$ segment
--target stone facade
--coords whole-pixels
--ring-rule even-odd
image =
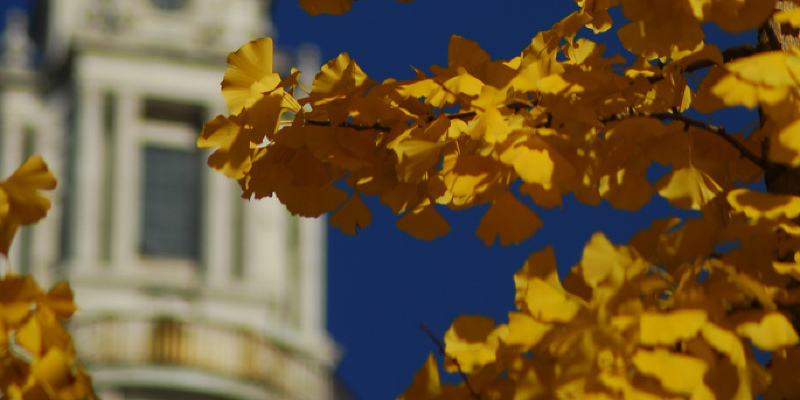
[[[7,176],[31,154],[41,153],[60,181],[47,219],[19,233],[9,261],[15,272],[34,274],[44,287],[62,278],[70,280],[80,309],[71,327],[79,354],[92,373],[96,388],[104,399],[321,399],[332,397],[331,377],[337,358],[336,347],[325,330],[325,221],[293,218],[273,199],[249,202],[239,199],[238,185],[205,166],[207,152],[196,150],[195,141],[204,121],[227,111],[219,90],[227,54],[253,38],[273,33],[267,0],[52,0],[35,2],[30,14],[19,10],[8,13],[0,67],[0,176]],[[278,53],[275,64],[280,72],[293,64],[319,65],[319,55],[311,46],[296,53]]]

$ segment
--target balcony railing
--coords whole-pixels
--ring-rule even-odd
[[[323,366],[309,358],[278,345],[249,331],[200,323],[180,321],[172,318],[138,319],[105,318],[73,325],[72,333],[80,359],[91,369],[101,369],[105,366],[131,365],[136,366],[172,366],[198,370],[262,385],[267,390],[287,398],[300,399],[320,399],[326,397],[329,375]]]

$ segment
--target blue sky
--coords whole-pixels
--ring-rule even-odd
[[[545,211],[534,207],[545,225],[534,237],[516,246],[504,248],[498,244],[487,248],[474,234],[485,207],[455,213],[443,211],[451,226],[450,234],[430,242],[418,241],[399,231],[390,210],[373,199],[366,199],[373,212],[373,224],[353,237],[329,229],[328,255],[328,327],[334,338],[345,350],[339,374],[360,398],[366,400],[392,399],[403,391],[430,352],[437,352],[437,347],[418,326],[425,322],[440,339],[452,320],[460,314],[482,314],[505,323],[507,312],[513,309],[514,289],[512,276],[530,254],[552,243],[562,273],[579,261],[582,248],[595,231],[602,230],[616,243],[624,242],[636,231],[649,225],[653,218],[667,216],[671,209],[659,198],[637,213],[614,211],[605,203],[594,208],[577,204],[572,197],[567,197],[561,210]],[[290,48],[309,41],[320,46],[325,61],[347,51],[373,79],[414,77],[411,65],[426,70],[433,64],[445,65],[450,34],[457,34],[478,42],[494,58],[511,59],[530,43],[531,38],[577,8],[572,0],[539,1],[533,0],[460,1],[420,0],[403,4],[390,0],[363,0],[355,3],[352,11],[343,17],[320,16],[311,18],[298,7],[296,0],[277,0],[274,9],[274,20],[277,30],[276,45]],[[0,11],[12,4],[24,5],[29,0],[0,0]],[[615,42],[613,32],[602,39]]]

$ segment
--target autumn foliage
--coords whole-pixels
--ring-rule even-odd
[[[459,316],[445,334],[443,370],[459,375],[459,384],[442,384],[436,358],[429,356],[402,399],[549,399],[553,398],[634,399],[772,399],[795,398],[800,391],[800,87],[800,50],[797,46],[800,10],[795,1],[757,0],[579,0],[577,10],[537,36],[512,60],[494,60],[476,43],[458,36],[451,37],[446,66],[434,66],[408,80],[374,81],[344,52],[317,71],[311,89],[299,86],[297,69],[283,78],[273,71],[271,38],[255,39],[230,55],[221,90],[231,114],[207,121],[197,145],[214,150],[207,164],[240,183],[244,199],[277,196],[291,213],[313,218],[329,212],[331,224],[350,234],[370,224],[371,212],[361,198],[375,195],[398,217],[398,228],[428,241],[447,233],[450,227],[437,209],[489,205],[475,233],[488,245],[520,243],[543,226],[529,202],[544,208],[558,207],[567,193],[590,206],[606,201],[618,209],[637,210],[657,195],[695,216],[658,219],[625,244],[614,244],[597,232],[585,246],[581,261],[565,276],[558,275],[552,246],[534,252],[514,276],[516,309],[502,325],[481,316]],[[45,294],[29,279],[7,274],[0,283],[0,390],[16,398],[83,398],[92,392],[60,324],[74,309],[68,287],[61,283]],[[41,219],[50,204],[37,191],[56,185],[39,158],[34,158],[0,186],[0,249],[5,256],[17,227]],[[704,31],[711,23],[728,32],[758,31],[758,45],[721,48],[707,41]],[[733,108],[753,110],[753,123],[734,133],[713,120]],[[351,0],[299,0],[310,14],[341,14],[351,8]],[[626,54],[608,55],[603,44],[592,41],[593,34],[615,29]],[[656,164],[668,171],[659,179],[648,179],[647,169]],[[618,7],[624,17],[616,22],[607,9]],[[758,352],[770,354],[769,364],[755,359]]]
[[[0,393],[3,398],[34,400],[81,400],[94,397],[89,377],[78,363],[71,339],[63,324],[76,310],[71,289],[66,282],[60,282],[45,293],[30,276],[21,277],[4,270],[0,282]],[[40,194],[40,190],[55,189],[56,181],[40,156],[32,156],[14,174],[0,183],[0,256],[7,258],[11,241],[20,227],[34,223],[44,217],[50,207],[50,200]]]
[[[444,370],[461,375],[460,384],[441,384],[436,359],[430,356],[402,398],[411,399],[548,399],[552,398],[709,399],[794,398],[800,391],[800,341],[796,327],[800,325],[800,184],[795,171],[800,164],[800,50],[791,44],[800,23],[800,12],[791,1],[744,0],[580,0],[579,9],[534,38],[517,58],[494,61],[477,43],[455,35],[450,40],[447,66],[432,66],[430,75],[416,69],[415,79],[374,81],[344,52],[317,71],[310,91],[298,85],[298,70],[283,78],[272,71],[272,41],[258,38],[231,54],[221,89],[232,114],[208,121],[197,144],[216,149],[208,165],[239,182],[245,199],[277,196],[291,213],[313,218],[329,211],[331,224],[350,234],[370,224],[371,212],[361,198],[374,195],[398,216],[397,227],[427,241],[447,233],[450,227],[437,209],[489,205],[475,233],[488,245],[517,243],[530,237],[543,225],[525,198],[544,208],[558,207],[566,193],[591,206],[606,201],[618,209],[637,210],[658,195],[678,209],[694,210],[694,217],[658,219],[625,244],[613,244],[600,232],[585,246],[581,262],[560,278],[551,246],[534,253],[515,276],[516,308],[503,325],[479,316],[460,316],[445,335]],[[759,31],[759,45],[722,48],[706,41],[704,30],[710,23],[730,32]],[[715,114],[737,106],[753,110],[753,123],[734,133],[713,122]],[[351,5],[349,0],[299,1],[309,13],[343,14]],[[592,35],[614,28],[627,54],[609,56]],[[647,168],[659,164],[668,171],[659,179],[648,179]],[[614,21],[607,9],[620,6],[625,21]],[[756,351],[772,353],[770,364],[757,361]]]

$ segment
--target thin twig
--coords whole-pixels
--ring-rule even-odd
[[[722,52],[723,63],[727,63],[736,59],[749,56],[757,52],[757,49],[749,45],[742,45],[725,49]],[[716,65],[718,64],[711,60],[703,59],[694,62],[686,66],[681,72],[685,73],[689,73]],[[664,79],[665,75],[658,75],[647,78],[651,84]],[[670,64],[664,64],[662,68],[667,66]]]
[[[391,132],[392,127],[381,125],[377,123],[370,125],[361,125],[348,122],[344,122],[334,126],[341,128],[350,128],[358,131],[367,130],[373,130],[383,132]],[[454,119],[469,120],[478,114],[474,111],[467,112],[450,114],[446,114],[446,117],[452,120]],[[306,120],[306,123],[310,125],[323,126],[329,127],[333,126],[330,121]],[[437,118],[435,117],[430,117],[425,120],[425,122],[431,122]]]
[[[482,400],[480,396],[474,389],[471,385],[466,374],[462,370],[458,360],[452,357],[449,357],[446,355],[444,346],[432,332],[424,323],[420,323],[420,327],[426,334],[434,343],[438,348],[439,352],[447,359],[453,362],[457,368],[459,374],[473,397],[478,400]]]
[[[711,124],[677,113],[664,112],[662,113],[654,113],[630,111],[613,115],[608,117],[600,118],[600,121],[604,123],[612,121],[620,121],[626,118],[633,117],[640,117],[655,118],[661,120],[673,120],[682,122],[687,125],[702,129],[715,134],[733,146],[742,156],[760,167],[766,171],[776,167],[765,158],[755,154],[749,149],[726,132],[724,127]]]
[[[369,125],[363,125],[353,124],[349,122],[344,122],[335,126],[342,128],[350,128],[358,131],[363,130],[374,130],[384,132],[390,132],[392,127],[388,127],[377,124]],[[333,125],[328,121],[306,120],[306,123],[310,125],[323,126],[329,127]]]

